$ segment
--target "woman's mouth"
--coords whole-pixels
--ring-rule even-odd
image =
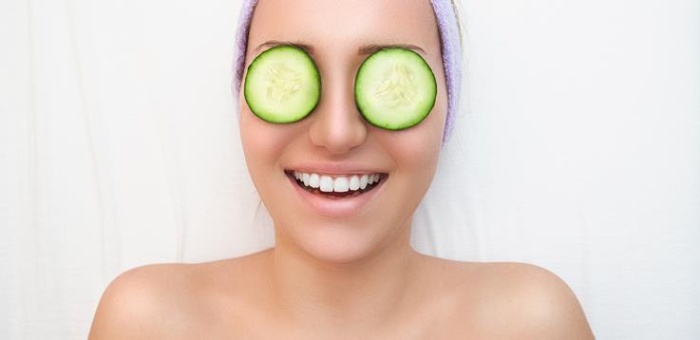
[[[286,173],[299,187],[311,193],[329,198],[344,198],[357,196],[372,190],[378,186],[378,184],[386,179],[387,175],[380,173],[341,175],[333,175],[287,170]]]

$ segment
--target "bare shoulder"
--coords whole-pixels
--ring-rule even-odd
[[[550,271],[536,266],[519,263],[451,263],[453,280],[460,282],[457,290],[461,302],[455,315],[469,316],[468,323],[459,316],[454,321],[469,328],[471,334],[475,329],[480,330],[477,338],[560,339],[594,339],[593,335],[580,304],[574,293],[564,281]]]
[[[593,336],[580,304],[574,293],[566,283],[552,272],[536,266],[517,263],[500,263],[496,264],[485,264],[480,270],[483,281],[481,288],[492,302],[488,307],[484,308],[485,315],[505,315],[509,321],[509,325],[501,327],[531,338],[544,339],[592,339]]]
[[[219,322],[232,304],[228,303],[236,298],[234,293],[240,286],[240,277],[246,277],[237,271],[247,259],[233,259],[229,260],[197,264],[164,264],[144,266],[127,271],[116,278],[106,289],[97,308],[88,339],[123,339],[192,338],[193,334],[211,333],[218,329]]]
[[[170,314],[169,307],[182,303],[182,292],[188,290],[190,276],[193,269],[187,265],[173,264],[140,267],[127,271],[116,278],[108,287],[103,294],[95,315],[90,333],[89,339],[107,339],[126,338],[135,339],[160,337],[162,329],[167,329],[177,317]]]

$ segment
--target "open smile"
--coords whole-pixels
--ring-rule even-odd
[[[348,175],[334,175],[288,170],[285,172],[299,187],[312,194],[328,198],[347,198],[361,195],[374,189],[387,178],[387,174],[381,173],[356,174]]]

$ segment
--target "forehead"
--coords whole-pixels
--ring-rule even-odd
[[[421,48],[429,55],[439,55],[439,36],[432,7],[428,0],[260,0],[255,10],[249,36],[249,52],[256,47],[269,41],[286,41],[311,45],[315,49],[331,51],[336,53],[354,50],[367,44],[411,44]]]

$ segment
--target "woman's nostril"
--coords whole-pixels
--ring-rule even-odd
[[[310,127],[309,133],[311,142],[316,145],[325,148],[334,153],[341,153],[346,152],[362,144],[366,140],[367,134],[367,127],[366,123],[353,105],[351,106],[346,105],[333,107],[329,105],[324,107],[320,106]]]

